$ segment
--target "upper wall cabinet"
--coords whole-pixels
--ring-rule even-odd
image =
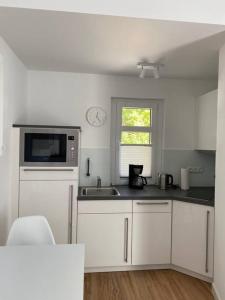
[[[217,114],[217,97],[218,91],[214,90],[197,98],[197,134],[196,149],[199,150],[216,150],[216,136]]]

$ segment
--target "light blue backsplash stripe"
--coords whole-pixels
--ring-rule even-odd
[[[104,148],[82,148],[81,150],[80,163],[80,186],[92,186],[96,185],[97,177],[98,176],[100,176],[102,180],[102,185],[106,186],[111,184],[110,163],[110,149]],[[86,176],[87,170],[87,158],[90,158],[90,177]]]
[[[211,152],[200,151],[184,150],[163,150],[164,162],[164,166],[163,168],[164,172],[173,174],[175,183],[180,185],[180,169],[190,167],[199,167],[203,168],[203,173],[190,173],[190,186],[215,186],[215,153]]]
[[[172,174],[174,177],[174,182],[179,185],[180,181],[180,169],[183,167],[200,167],[204,169],[203,173],[190,173],[190,186],[215,186],[215,153],[199,151],[185,150],[163,150],[163,157],[164,165],[162,171],[168,173]],[[102,179],[102,184],[106,186],[111,184],[110,161],[110,149],[104,148],[81,148],[80,167],[80,186],[92,186],[96,185],[96,179],[99,175]],[[90,159],[90,172],[91,176],[89,177],[86,176],[87,169],[86,166],[88,156]]]

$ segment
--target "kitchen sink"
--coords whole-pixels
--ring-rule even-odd
[[[95,188],[89,187],[91,188],[83,188],[82,191],[82,195],[89,196],[119,196],[120,194],[118,190],[114,187],[107,187]]]

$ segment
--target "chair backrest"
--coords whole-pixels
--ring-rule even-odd
[[[18,245],[40,245],[45,244],[54,245],[55,243],[54,237],[49,224],[46,218],[42,216],[29,216],[27,217],[22,217],[15,220],[10,230],[6,244],[9,246]]]

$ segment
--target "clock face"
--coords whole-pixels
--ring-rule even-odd
[[[100,107],[92,107],[88,109],[86,113],[86,118],[88,122],[91,126],[98,127],[103,126],[106,120],[106,112]]]

